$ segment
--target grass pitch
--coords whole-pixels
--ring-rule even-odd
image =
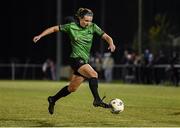
[[[130,127],[128,126],[135,127],[157,127],[180,126],[180,88],[174,87],[146,85],[137,85],[119,84],[117,83],[113,84],[109,84],[99,83],[99,91],[101,96],[105,95],[108,97],[104,101],[109,102],[113,98],[119,98],[123,100],[125,104],[125,109],[123,113],[117,114],[112,114],[109,109],[97,108],[93,107],[92,103],[93,99],[88,86],[86,82],[81,85],[77,92],[73,93],[65,98],[62,99],[57,102],[55,108],[55,113],[52,115],[49,114],[47,110],[48,104],[47,97],[54,94],[68,82],[33,81],[0,81],[0,126],[3,127]]]

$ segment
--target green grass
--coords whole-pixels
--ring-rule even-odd
[[[68,82],[60,82],[38,81],[0,81],[0,126],[11,127],[57,127],[80,127],[84,126],[91,127],[127,127],[131,126],[136,127],[144,127],[146,126],[151,127],[176,126],[180,126],[180,88],[174,87],[161,86],[145,85],[136,85],[120,84],[116,83],[112,84],[108,84],[100,83],[99,89],[101,96],[106,95],[107,97],[104,101],[109,102],[113,98],[119,98],[123,100],[125,104],[125,109],[122,113],[118,114],[114,114],[110,113],[110,110],[101,108],[96,108],[92,106],[93,99],[90,92],[88,85],[86,82],[81,85],[77,92],[73,93],[67,97],[60,100],[56,103],[54,115],[50,115],[47,110],[48,104],[47,97],[54,94]]]

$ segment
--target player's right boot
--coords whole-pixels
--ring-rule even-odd
[[[48,110],[51,115],[52,113],[53,115],[54,111],[55,102],[54,102],[52,97],[50,95],[48,98],[49,105]]]

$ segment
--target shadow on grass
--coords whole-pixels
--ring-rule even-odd
[[[55,125],[51,123],[49,123],[45,121],[41,120],[37,120],[25,119],[3,119],[1,117],[0,121],[2,123],[0,123],[2,127],[2,125],[6,125],[6,128],[8,126],[9,127],[13,126],[14,127],[21,127],[19,126],[27,127],[54,127]],[[8,125],[8,122],[15,122],[13,123],[9,123]]]
[[[174,116],[180,115],[180,112],[175,112],[170,115],[176,115]]]

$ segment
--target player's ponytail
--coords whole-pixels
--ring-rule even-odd
[[[67,23],[76,22],[76,19],[72,16],[67,16],[67,18],[66,16],[64,20],[65,24]]]

